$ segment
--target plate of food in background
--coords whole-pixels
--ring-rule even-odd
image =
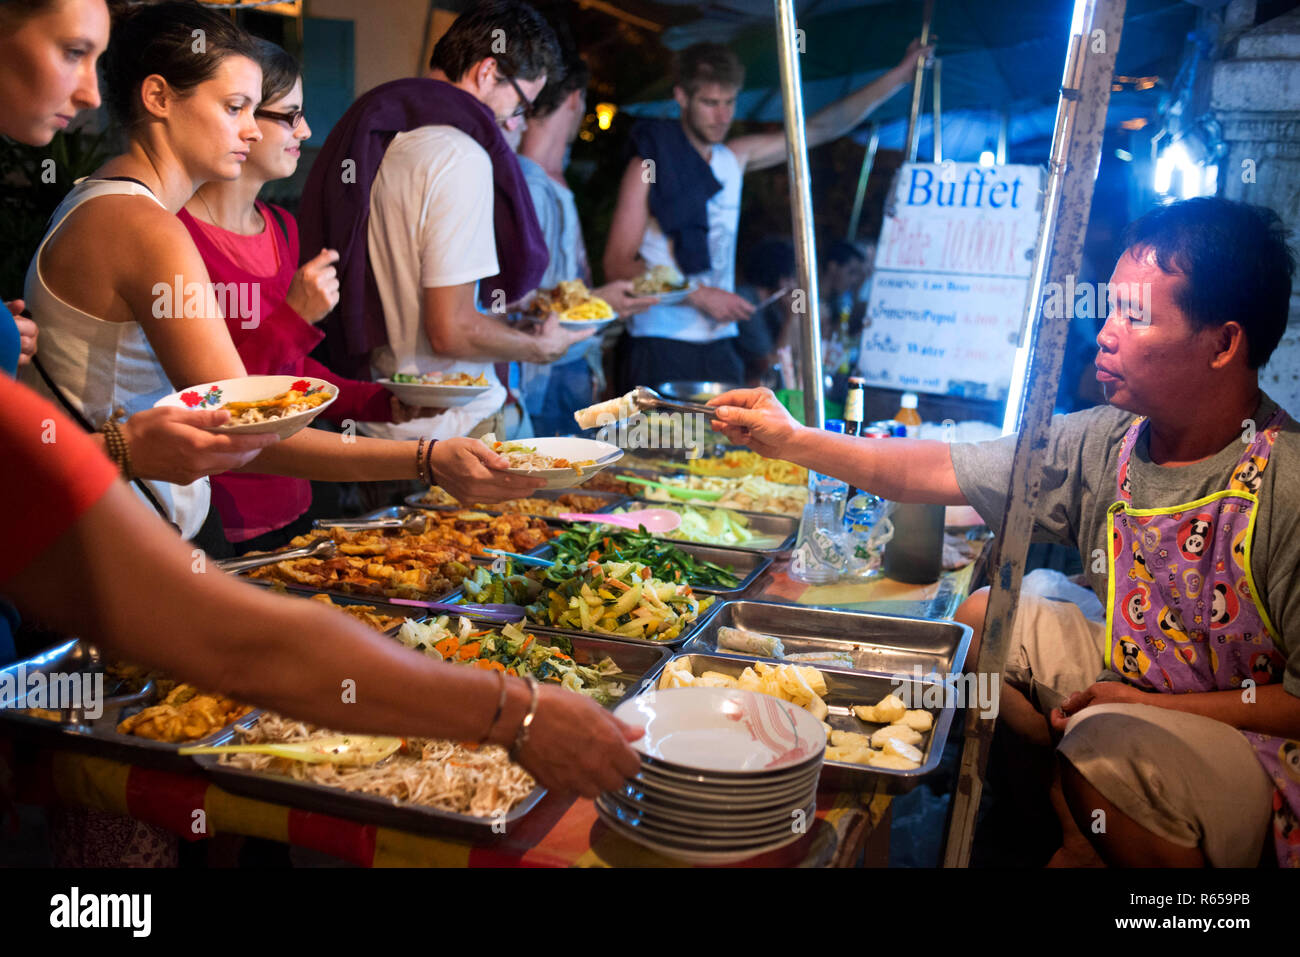
[[[566,328],[589,328],[600,329],[615,321],[618,317],[608,302],[592,293],[581,279],[561,282],[553,289],[539,290],[530,303],[527,312],[528,316],[538,321],[544,320],[549,313],[554,312],[559,316],[560,324]]]
[[[193,386],[166,396],[155,403],[155,407],[172,407],[208,410],[227,410],[232,419],[212,431],[246,434],[276,434],[283,441],[307,426],[337,398],[338,390],[333,384],[318,378],[283,375],[262,375],[216,381]]]
[[[494,435],[490,433],[481,439],[494,451],[508,459],[512,465],[509,471],[545,480],[544,489],[557,489],[574,487],[615,462],[623,456],[623,450],[611,444],[591,439],[567,437],[534,438],[505,442],[497,441]]]
[[[687,281],[674,267],[667,265],[655,266],[648,272],[634,281],[632,289],[634,296],[658,296],[660,305],[672,305],[680,303],[698,288],[698,283]]]
[[[489,390],[493,386],[485,374],[472,374],[463,372],[451,373],[444,372],[424,374],[395,373],[391,378],[377,379],[378,383],[390,391],[402,402],[409,406],[432,408],[449,408],[463,406]]]

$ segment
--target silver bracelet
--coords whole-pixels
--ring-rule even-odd
[[[532,675],[528,675],[523,677],[530,690],[531,698],[529,709],[522,721],[513,745],[510,750],[509,756],[512,761],[517,761],[519,753],[527,743],[531,726],[536,716],[539,700],[539,683]]]

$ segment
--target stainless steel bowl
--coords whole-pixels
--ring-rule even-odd
[[[684,401],[703,403],[730,390],[741,388],[738,384],[708,381],[672,381],[659,384],[654,388],[665,397]]]

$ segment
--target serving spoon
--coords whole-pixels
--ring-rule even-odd
[[[647,531],[653,533],[667,533],[680,527],[683,518],[676,512],[662,508],[651,508],[635,510],[620,514],[600,513],[580,513],[570,512],[559,514],[558,519],[569,521],[608,524],[635,530],[644,525]]]
[[[617,475],[618,480],[653,488],[665,489],[670,495],[690,500],[716,501],[724,495],[724,491],[695,490],[669,484],[626,475]]]

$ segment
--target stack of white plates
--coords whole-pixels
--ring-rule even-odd
[[[641,752],[641,772],[620,791],[603,793],[595,803],[600,817],[611,829],[662,854],[695,863],[729,863],[774,850],[801,838],[813,825],[817,784],[825,752],[825,733],[821,722],[804,709],[765,694],[724,688],[682,688],[650,692],[622,703],[614,713],[623,721],[646,728],[644,736],[633,745]]]

